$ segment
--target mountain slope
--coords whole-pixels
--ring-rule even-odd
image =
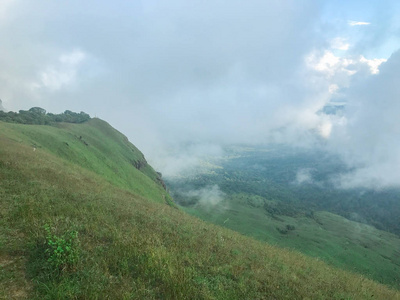
[[[33,150],[48,151],[70,163],[76,164],[88,170],[93,171],[117,186],[130,190],[138,194],[156,201],[162,202],[170,199],[163,187],[163,183],[160,177],[146,161],[143,155],[135,146],[130,143],[126,137],[113,128],[107,122],[94,118],[83,124],[59,123],[54,126],[30,125],[4,123],[4,130],[16,137],[18,142],[27,144],[31,146]]]
[[[232,231],[208,224],[165,204],[166,193],[150,167],[141,172],[128,160],[141,160],[140,154],[126,155],[133,149],[120,135],[98,119],[81,125],[63,124],[57,128],[41,126],[0,123],[0,298],[55,299],[99,298],[122,299],[284,299],[400,299],[400,293],[360,276],[329,267],[325,264],[292,251],[281,249],[250,239]]]
[[[400,239],[393,234],[378,230],[368,225],[348,220],[342,217],[328,212],[320,211],[314,213],[312,217],[276,215],[268,216],[262,208],[248,205],[234,198],[227,197],[226,201],[214,206],[213,209],[199,205],[192,207],[182,208],[187,212],[202,219],[231,229],[246,235],[268,243],[300,251],[310,256],[316,257],[334,266],[360,273],[369,278],[398,288],[400,284],[399,278],[400,270]],[[249,195],[241,195],[241,199],[250,199]]]

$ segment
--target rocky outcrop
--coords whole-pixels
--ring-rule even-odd
[[[135,160],[131,161],[132,165],[137,169],[140,170],[147,166],[147,162],[144,158],[140,160]]]
[[[131,164],[137,169],[140,171],[145,167],[148,165],[148,164],[145,158],[143,157],[142,159],[136,160],[131,160]],[[157,175],[155,181],[159,184],[165,189],[163,190],[167,190],[166,184],[165,183],[162,178],[162,173],[158,172],[156,172]]]
[[[165,183],[162,178],[162,173],[158,172],[156,172],[158,176],[157,177],[157,182],[165,189],[163,190],[167,190],[166,184]]]

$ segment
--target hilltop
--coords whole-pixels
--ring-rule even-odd
[[[34,125],[0,122],[0,298],[21,299],[161,299],[400,299],[400,293],[363,277],[331,267],[324,263],[291,250],[278,248],[192,217],[176,207],[167,192],[160,175],[146,161],[142,153],[123,135],[102,120],[94,118],[80,123],[51,122],[47,125]]]

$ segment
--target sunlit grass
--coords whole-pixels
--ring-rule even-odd
[[[41,142],[35,140],[35,127],[27,129],[28,133],[17,134],[22,128],[0,123],[0,276],[1,298],[54,299],[399,299],[399,293],[365,278],[330,267],[318,260],[312,259],[293,251],[277,248],[241,235],[230,230],[206,223],[160,201],[164,191],[153,185],[154,181],[141,179],[142,189],[119,183],[99,171],[100,161],[92,164],[96,167],[79,166],[76,161],[56,152],[55,147],[43,140],[47,129],[36,128]],[[46,262],[46,224],[51,225],[53,235],[60,236],[72,230],[79,233],[79,258],[73,268],[64,269],[59,276],[54,276]],[[151,201],[136,191],[149,190],[149,195],[160,194]],[[93,156],[83,147],[79,152],[89,160]],[[33,151],[32,142],[42,146]]]
[[[366,277],[400,288],[400,240],[396,235],[376,229],[368,225],[350,221],[340,216],[325,212],[316,212],[313,219],[302,215],[290,217],[282,215],[272,216],[266,213],[262,207],[254,207],[243,201],[243,197],[251,199],[250,195],[240,195],[240,197],[227,197],[223,203],[210,207],[200,205],[190,208],[183,208],[189,213],[211,222],[234,230],[268,243],[284,247],[298,250],[306,254],[323,260],[331,265],[352,271],[361,273]],[[285,231],[287,225],[293,226],[294,230]]]

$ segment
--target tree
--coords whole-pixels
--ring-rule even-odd
[[[46,110],[42,108],[38,107],[33,107],[29,109],[29,112],[35,113],[37,114],[46,115]]]

